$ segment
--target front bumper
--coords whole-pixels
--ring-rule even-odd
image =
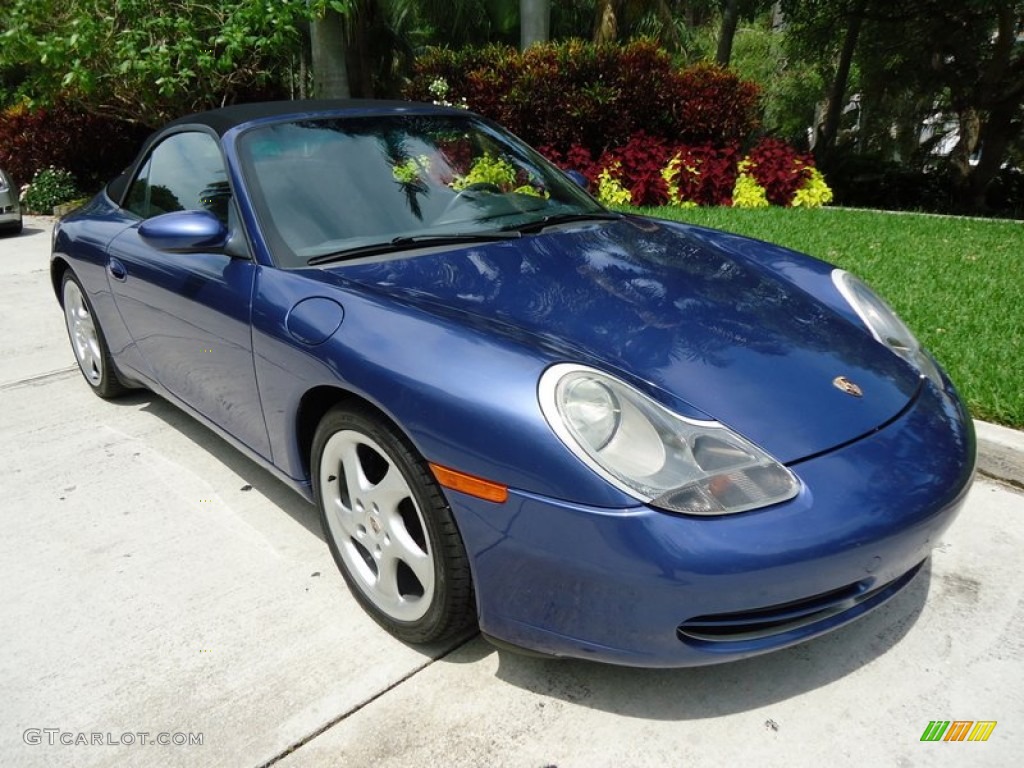
[[[522,492],[512,492],[503,506],[448,492],[475,572],[481,631],[503,642],[548,654],[651,667],[696,666],[743,658],[801,642],[846,624],[888,600],[908,584],[959,511],[973,478],[975,443],[972,423],[952,390],[942,392],[928,383],[912,406],[885,429],[827,454],[791,465],[804,487],[794,500],[761,510],[718,518],[680,517],[644,507],[614,510],[590,508]]]

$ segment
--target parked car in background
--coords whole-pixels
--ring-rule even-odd
[[[12,178],[0,167],[0,233],[18,233],[22,231],[23,223],[19,197],[19,191]]]
[[[102,398],[145,386],[193,415],[319,507],[325,539],[356,600],[384,627],[407,642],[455,638],[477,626],[495,642],[545,653],[642,666],[702,665],[750,656],[820,636],[883,604],[912,582],[960,508],[973,478],[976,445],[971,421],[950,380],[883,300],[855,276],[811,257],[753,239],[605,209],[572,179],[492,122],[460,109],[396,102],[290,102],[235,106],[178,119],[152,136],[129,171],[56,226],[50,275],[85,382]]]

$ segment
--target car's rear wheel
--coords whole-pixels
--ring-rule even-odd
[[[468,559],[451,510],[424,460],[394,427],[367,408],[335,407],[323,417],[313,442],[313,483],[324,532],[336,562],[355,597],[377,622],[403,641],[417,643],[437,641],[465,632],[475,623],[475,605]]]
[[[62,286],[62,301],[69,338],[80,370],[87,383],[98,396],[110,399],[123,393],[127,390],[117,378],[108,348],[91,306],[78,279],[68,270],[64,275]]]

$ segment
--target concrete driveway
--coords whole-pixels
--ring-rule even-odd
[[[979,480],[963,513],[912,586],[888,605],[847,628],[802,646],[753,660],[698,670],[652,671],[533,659],[496,651],[476,637],[447,647],[411,648],[396,641],[370,621],[350,597],[320,535],[314,509],[223,441],[154,395],[136,394],[115,403],[96,399],[78,375],[48,278],[49,219],[29,218],[23,236],[0,238],[0,503],[5,530],[0,544],[0,764],[15,766],[536,766],[847,766],[1011,765],[1024,753],[1024,533],[1024,496],[1004,486]],[[998,721],[988,742],[920,742],[932,720]]]

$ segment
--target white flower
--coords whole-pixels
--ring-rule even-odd
[[[432,81],[428,87],[428,91],[437,99],[443,101],[447,95],[449,90],[449,86],[445,78],[439,77]]]

